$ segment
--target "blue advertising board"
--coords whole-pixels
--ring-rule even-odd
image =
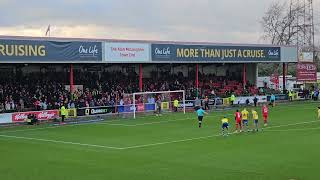
[[[152,44],[151,47],[152,61],[177,62],[240,62],[264,62],[268,61],[277,62],[281,61],[280,47],[271,47],[249,46],[225,46],[203,45],[190,45],[168,44]]]
[[[279,101],[284,100],[288,100],[289,99],[287,94],[275,94],[275,97],[276,101],[281,100]],[[270,101],[271,95],[268,95],[267,97],[267,101]]]
[[[90,42],[72,41],[68,42],[58,41],[51,41],[29,40],[4,40],[0,39],[0,62],[37,62],[56,61],[60,62],[67,61],[102,61],[102,42]]]
[[[121,105],[123,106],[119,106],[117,107],[118,113],[133,113],[134,111],[134,106],[132,105]],[[143,110],[144,112],[153,111],[155,110],[155,104],[151,103],[147,103],[149,104],[144,104],[143,107],[144,107]],[[138,106],[137,104],[136,106]]]

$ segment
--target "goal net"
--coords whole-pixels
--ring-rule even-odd
[[[185,113],[185,91],[183,90],[178,90],[176,91],[169,91],[147,92],[143,92],[133,93],[132,96],[132,104],[133,116],[135,119],[137,115],[149,112],[150,113],[155,113],[156,115],[160,115],[165,112],[176,112],[181,111]]]

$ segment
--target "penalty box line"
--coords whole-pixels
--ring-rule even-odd
[[[48,129],[52,129],[66,127],[70,127],[86,125],[106,125],[123,126],[133,126],[146,125],[154,123],[154,124],[158,123],[171,122],[169,121],[162,121],[145,123],[131,124],[133,125],[128,124],[112,123],[115,122],[123,121],[122,119],[108,120],[99,119],[101,120],[101,121],[93,122],[78,123],[61,125],[52,125],[47,127],[35,128],[26,129],[12,130],[8,130],[1,132],[0,133],[1,134],[11,133],[15,132],[19,132],[32,131]],[[171,120],[173,121],[186,120],[185,118],[183,119]],[[100,122],[103,121],[106,121],[104,122]]]
[[[316,127],[318,128],[295,128],[287,129],[273,130],[268,130],[265,132],[281,132],[296,131],[300,131],[315,130],[319,130],[320,128],[320,127]]]
[[[80,123],[61,125],[51,126],[47,127],[37,128],[24,129],[16,130],[8,130],[1,132],[0,133],[0,134],[4,134],[18,132],[32,131],[48,129],[52,129],[66,127],[70,127],[86,125],[103,125],[118,126],[131,127],[148,125],[157,124],[174,122],[181,121],[196,119],[197,118],[178,118],[180,119],[170,120],[162,120],[153,122],[139,123],[134,124],[116,123],[112,123],[115,122],[124,121],[120,119],[113,120],[109,120],[105,122],[100,122],[84,123]],[[218,115],[215,114],[207,116],[208,117],[213,117]],[[230,115],[232,114],[227,114]]]
[[[175,143],[184,142],[202,139],[207,139],[209,138],[221,136],[222,135],[218,134],[206,136],[177,140],[161,142],[148,144],[132,146],[125,147],[121,147],[109,146],[92,144],[82,143],[67,141],[56,140],[48,139],[36,138],[20,136],[16,136],[10,135],[0,134],[0,137],[9,138],[20,139],[36,141],[48,142],[60,144],[66,144],[84,146],[89,147],[93,147],[109,149],[120,150],[132,149],[148,147],[160,145],[169,144]],[[319,122],[320,120],[315,120],[317,121],[309,121],[297,123],[280,125],[276,126],[272,127],[274,126],[263,128],[266,129],[276,128],[283,127],[292,126],[302,124],[307,124],[317,122]],[[234,131],[233,133],[230,134],[234,134]]]
[[[1,134],[0,137],[9,138],[19,139],[28,140],[37,141],[48,142],[60,144],[67,144],[83,146],[90,147],[94,147],[103,148],[119,150],[124,149],[122,148],[110,146],[99,145],[91,144],[81,143],[68,141],[54,140],[48,139],[36,138],[20,136],[7,135]]]

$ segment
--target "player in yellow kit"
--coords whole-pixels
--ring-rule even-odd
[[[318,119],[320,119],[320,107],[318,107]]]
[[[251,112],[252,114],[252,118],[254,126],[253,132],[255,129],[257,132],[259,127],[258,122],[258,117],[259,119],[258,115],[257,110],[256,112],[253,108]]]
[[[228,119],[225,115],[224,118],[221,119],[222,127],[222,135],[224,136],[228,136],[229,119],[228,121]]]
[[[245,107],[241,112],[241,116],[243,125],[243,129],[244,127],[247,132],[248,130],[248,119],[249,113],[246,109]]]

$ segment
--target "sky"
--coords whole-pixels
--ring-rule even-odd
[[[201,41],[212,42],[235,43],[266,43],[261,37],[263,32],[260,21],[270,4],[276,0],[51,0],[0,0],[0,35],[43,36],[44,36],[49,23],[51,26],[51,36],[58,37],[104,38],[117,39],[150,40],[191,41],[199,42]],[[315,23],[320,23],[320,0],[314,0],[315,4]],[[285,2],[290,0],[278,0]]]

